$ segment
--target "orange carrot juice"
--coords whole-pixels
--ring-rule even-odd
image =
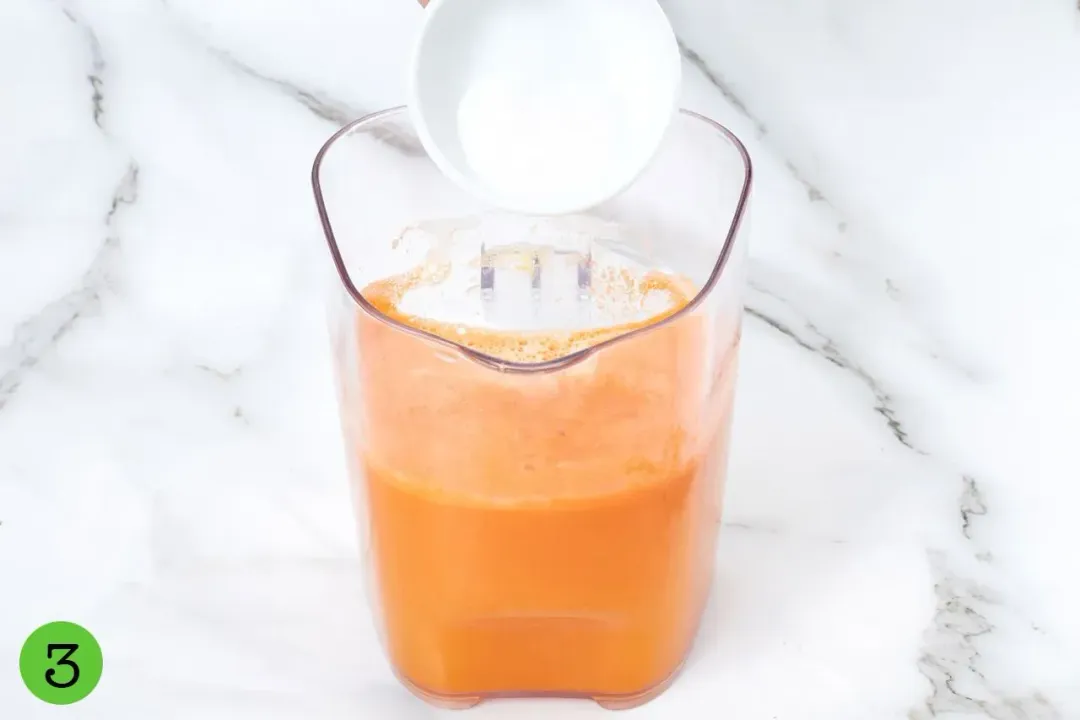
[[[546,694],[593,697],[610,706],[644,701],[663,688],[689,651],[710,587],[726,456],[737,338],[711,338],[708,314],[696,309],[602,349],[577,364],[546,373],[503,373],[469,360],[453,350],[405,332],[363,312],[357,312],[359,397],[343,411],[353,413],[363,432],[355,450],[362,477],[381,624],[390,659],[398,675],[419,694],[464,705],[487,696]],[[531,362],[555,358],[627,331],[634,326],[556,333],[508,333],[406,316],[397,305],[411,281],[400,278],[371,283],[362,294],[383,314],[496,357]],[[655,273],[647,281],[676,299],[667,316],[690,300],[678,279]]]

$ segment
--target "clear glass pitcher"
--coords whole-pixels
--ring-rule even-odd
[[[344,127],[323,146],[314,162],[313,183],[319,214],[341,285],[332,302],[331,323],[342,420],[371,599],[382,640],[395,673],[415,694],[443,707],[465,707],[494,696],[588,697],[609,708],[631,707],[653,698],[671,682],[689,651],[711,586],[724,483],[741,321],[745,244],[738,238],[751,189],[751,163],[743,144],[727,130],[702,116],[682,110],[648,170],[624,193],[585,214],[555,217],[521,217],[487,208],[444,178],[422,149],[403,108],[373,114]]]

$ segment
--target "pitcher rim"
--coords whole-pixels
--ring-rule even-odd
[[[403,104],[364,115],[346,124],[327,139],[316,154],[311,171],[311,181],[320,222],[338,275],[349,296],[365,313],[395,329],[432,342],[459,353],[471,361],[500,372],[523,374],[554,372],[580,363],[605,348],[659,328],[695,310],[717,285],[729,260],[745,215],[753,179],[753,167],[749,153],[740,139],[723,125],[697,112],[684,108],[677,110],[680,115],[705,123],[729,141],[739,153],[744,167],[743,185],[722,248],[708,278],[694,297],[679,310],[656,321],[631,330],[561,357],[534,363],[512,361],[484,353],[425,330],[408,325],[383,313],[363,297],[350,276],[331,224],[322,189],[320,173],[324,158],[336,142],[356,129],[407,109]]]

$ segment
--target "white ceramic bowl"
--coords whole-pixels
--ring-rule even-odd
[[[681,78],[681,59],[675,34],[657,0],[431,0],[414,49],[410,75],[410,111],[424,148],[445,174],[465,189],[500,208],[529,214],[557,214],[580,211],[616,195],[634,181],[656,153],[677,107]]]

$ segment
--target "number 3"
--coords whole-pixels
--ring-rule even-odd
[[[45,674],[45,679],[47,683],[53,687],[60,689],[66,689],[76,684],[80,676],[80,671],[78,665],[73,661],[69,659],[73,653],[79,649],[79,644],[47,644],[47,658],[52,660],[54,652],[61,651],[66,651],[64,655],[56,662],[56,666],[67,666],[71,668],[72,672],[71,679],[64,683],[60,683],[53,680],[57,670],[53,668],[48,669]]]

